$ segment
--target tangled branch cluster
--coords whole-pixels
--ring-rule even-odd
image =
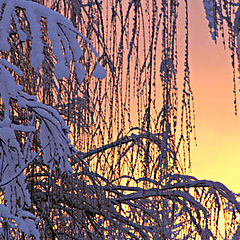
[[[193,118],[194,110],[192,106],[193,96],[190,83],[188,59],[188,6],[185,0],[186,15],[186,36],[185,41],[184,74],[180,120],[178,116],[177,57],[177,23],[179,2],[175,0],[171,1],[128,1],[127,7],[120,1],[47,1],[56,10],[61,11],[72,20],[73,24],[59,13],[32,1],[18,0],[2,0],[0,4],[0,97],[0,238],[7,239],[190,239],[215,239],[221,236],[221,218],[225,221],[225,239],[238,239],[240,235],[240,209],[239,196],[233,193],[222,184],[217,182],[202,180],[186,175],[186,161],[185,152],[190,152],[190,138],[194,129]],[[237,3],[224,1],[222,9],[217,1],[203,1],[212,37],[216,39],[219,26],[223,30],[223,20],[227,22],[232,44],[237,36],[239,12],[236,13],[234,31],[229,7],[238,7]],[[101,54],[97,53],[92,43],[96,39],[95,46]],[[111,8],[111,14],[102,10]],[[178,135],[177,125],[180,125],[180,137]],[[157,94],[160,87],[163,95]],[[131,113],[134,105],[137,112]],[[107,71],[100,65],[100,60],[105,67]],[[159,107],[158,98],[163,104]],[[184,154],[181,162],[181,149]],[[229,15],[224,15],[223,10]]]

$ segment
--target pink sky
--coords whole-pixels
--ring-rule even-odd
[[[195,98],[197,137],[198,146],[192,148],[192,174],[200,179],[207,179],[216,181],[220,181],[235,192],[240,193],[240,115],[234,116],[232,70],[231,65],[230,52],[224,49],[220,39],[218,46],[211,40],[203,10],[202,1],[189,1],[190,13],[190,62],[192,85]]]

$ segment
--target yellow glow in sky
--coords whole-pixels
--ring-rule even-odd
[[[205,179],[219,181],[226,185],[231,190],[240,194],[240,115],[234,116],[232,71],[229,49],[224,50],[220,37],[217,45],[211,40],[203,7],[201,1],[189,1],[189,5],[190,11],[189,15],[190,27],[190,64],[192,84],[195,98],[197,138],[198,147],[192,146],[192,175],[200,179]]]

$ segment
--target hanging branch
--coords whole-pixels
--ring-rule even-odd
[[[223,44],[225,45],[226,39],[227,37],[228,47],[231,53],[232,66],[233,70],[233,84],[234,102],[235,114],[237,114],[237,108],[238,104],[237,101],[239,89],[238,83],[236,80],[236,73],[238,69],[238,75],[240,71],[239,65],[240,65],[239,58],[240,60],[240,43],[239,39],[240,37],[239,33],[240,17],[239,2],[236,0],[228,0],[224,1],[210,0],[212,1],[203,0],[204,7],[205,9],[206,17],[208,21],[209,30],[212,38],[216,44],[219,37],[219,33],[221,33],[222,39]],[[227,34],[224,34],[226,30]]]
[[[177,72],[178,57],[177,46],[177,25],[179,1],[173,0],[126,1],[94,1],[48,1],[44,3],[51,5],[71,18],[73,24],[60,14],[31,1],[15,0],[3,0],[0,4],[1,9],[0,32],[0,93],[1,97],[0,134],[0,180],[2,204],[0,206],[0,238],[17,239],[32,238],[61,239],[180,239],[216,239],[219,235],[219,224],[222,214],[228,223],[225,227],[225,239],[237,238],[239,234],[239,221],[240,215],[239,198],[220,183],[209,181],[200,181],[193,177],[185,175],[187,165],[181,159],[182,142],[186,139],[189,151],[192,122],[192,94],[189,76],[188,51],[188,9],[186,4],[185,76],[182,102],[178,105]],[[223,31],[223,21],[227,22],[230,30],[232,8],[237,6],[224,1],[223,6],[212,13],[211,8],[221,3],[214,1],[205,1],[210,29],[213,36],[217,39],[217,31]],[[179,122],[178,111],[179,106],[183,109],[181,115],[182,129],[187,129],[178,136],[177,126]],[[70,143],[69,137],[76,145],[77,151]],[[214,14],[219,17],[219,25],[214,22],[216,18]],[[106,72],[100,64],[108,67]],[[96,58],[95,68],[91,67]],[[238,32],[238,20],[235,25]],[[232,37],[231,47],[235,43]]]

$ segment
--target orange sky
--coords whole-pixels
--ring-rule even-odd
[[[198,146],[192,148],[192,174],[198,178],[211,180],[220,181],[235,192],[240,193],[240,115],[234,116],[232,71],[230,55],[229,51],[225,50],[221,44],[215,45],[210,38],[202,2],[203,1],[189,1],[190,13],[190,65],[192,84],[195,98],[197,137]]]

